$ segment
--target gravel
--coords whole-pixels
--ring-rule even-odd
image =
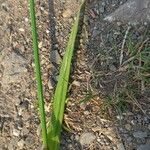
[[[61,62],[62,61],[60,56],[57,50],[54,50],[50,52],[50,60],[51,62],[56,64],[60,64]]]

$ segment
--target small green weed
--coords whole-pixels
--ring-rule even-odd
[[[140,97],[144,96],[144,92],[145,94],[147,90],[148,91],[150,83],[150,39],[148,38],[144,38],[137,42],[133,42],[132,37],[131,39],[132,33],[130,33],[126,40],[126,43],[124,47],[124,60],[122,64],[119,69],[121,70],[120,72],[126,76],[122,80],[122,82],[120,86],[114,86],[114,90],[110,94],[105,96],[104,105],[103,104],[104,110],[108,110],[110,107],[114,108],[119,115],[120,115],[129,108],[134,109],[139,108],[144,114],[145,112],[142,107],[138,101]],[[118,46],[114,46],[116,50],[116,48]],[[148,32],[146,35],[149,34]]]
[[[85,97],[81,100],[80,101],[79,103],[85,103],[91,100],[99,94],[94,94],[91,88],[89,88],[84,96]]]

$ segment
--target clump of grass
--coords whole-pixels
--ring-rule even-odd
[[[52,113],[51,120],[47,128],[46,125],[46,119],[44,105],[44,101],[42,84],[40,66],[39,53],[37,35],[36,23],[35,12],[35,7],[34,0],[30,0],[30,12],[32,31],[33,45],[34,53],[35,69],[37,85],[38,97],[39,107],[40,117],[42,132],[43,145],[45,149],[52,150],[58,150],[60,147],[60,136],[62,128],[62,124],[64,113],[65,106],[69,80],[71,64],[72,59],[74,50],[75,43],[78,31],[79,24],[81,12],[83,9],[85,1],[83,1],[81,5],[75,21],[73,25],[69,40],[67,45],[66,52],[64,56],[60,71],[59,77],[54,96],[52,108]]]
[[[125,76],[122,80],[124,81],[123,82],[121,86],[117,87],[115,87],[114,92],[109,95],[107,95],[105,100],[104,103],[104,108],[108,110],[111,107],[115,108],[115,109],[119,115],[120,115],[129,107],[133,109],[137,108],[141,110],[144,114],[145,112],[142,107],[138,101],[140,96],[144,95],[144,94],[149,87],[150,67],[150,39],[148,38],[144,38],[140,41],[134,43],[131,37],[131,33],[130,33],[126,40],[126,43],[124,48],[125,58],[124,62],[122,64],[119,69],[124,71],[121,73],[125,75]]]
[[[131,82],[137,85],[139,91],[137,92],[141,93],[144,93],[146,85],[149,81],[149,79],[150,73],[149,75],[150,67],[150,63],[149,59],[150,55],[150,39],[148,38],[144,38],[140,41],[136,42],[136,43],[132,41],[131,35],[130,34],[127,40],[126,47],[127,47],[126,56],[129,59],[127,59],[123,62],[122,66],[127,68],[126,72],[130,75],[132,75],[132,79]],[[150,34],[146,32],[145,34]]]
[[[89,101],[90,101],[97,96],[99,95],[94,93],[93,92],[91,88],[90,88],[88,89],[87,90],[85,94],[84,93],[84,98],[80,100],[81,101],[78,103],[82,104],[80,103],[85,103]]]

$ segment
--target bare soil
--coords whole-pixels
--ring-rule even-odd
[[[150,146],[150,118],[149,120],[150,110],[149,83],[141,84],[141,79],[134,79],[132,75],[128,70],[129,66],[120,66],[120,52],[125,35],[128,28],[128,24],[110,23],[102,20],[127,0],[111,0],[113,1],[105,0],[89,0],[86,5],[82,28],[79,33],[79,45],[76,46],[75,57],[74,57],[69,89],[69,99],[66,108],[64,119],[64,124],[70,131],[63,130],[61,141],[61,149],[68,150],[144,150]],[[0,69],[0,150],[38,150],[42,149],[40,134],[40,123],[38,117],[38,107],[36,93],[36,86],[34,74],[34,66],[32,44],[28,5],[28,1],[0,0]],[[53,94],[59,73],[59,68],[61,60],[64,54],[67,41],[71,26],[75,18],[79,4],[79,0],[65,0],[61,1],[57,0],[42,1],[36,0],[37,23],[39,38],[39,43],[43,82],[46,105],[47,118],[49,121],[50,113],[50,104]],[[149,47],[149,24],[141,24],[137,26],[132,26],[129,32],[133,43],[139,44],[136,48],[143,50],[144,47]],[[126,91],[136,91],[135,99],[129,100],[129,97],[123,95],[118,103],[116,96],[123,89],[127,89],[129,84],[133,85]],[[126,62],[129,58],[127,54],[127,44],[124,48],[123,62]]]

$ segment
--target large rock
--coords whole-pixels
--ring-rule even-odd
[[[28,86],[28,84],[25,78],[28,78],[27,69],[26,67],[28,62],[27,61],[24,57],[14,52],[10,49],[4,49],[0,54],[0,116],[5,117],[13,117],[14,113],[16,113],[15,109],[15,105],[19,103],[20,102],[20,98],[21,92],[26,91],[26,86]]]
[[[104,20],[111,21],[109,22],[117,21],[126,23],[130,23],[129,22],[133,24],[141,22],[150,22],[150,0],[128,0],[126,3],[121,6],[114,12],[105,18]]]
[[[150,144],[144,144],[146,145],[141,145],[136,149],[139,150],[150,150]]]
[[[27,67],[26,69],[27,64],[27,60],[21,56],[16,53],[12,51],[10,51],[7,49],[5,50],[3,50],[0,57],[0,63],[1,67],[2,71],[1,69],[2,74],[1,79],[2,86],[4,90],[8,89],[10,83],[20,83],[23,79],[24,75],[25,77],[27,73]]]

